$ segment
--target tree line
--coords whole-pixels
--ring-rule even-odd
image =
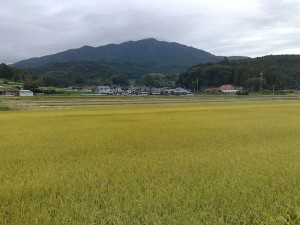
[[[25,71],[21,69],[15,68],[7,65],[3,63],[1,63],[0,66],[0,78],[5,79],[3,80],[8,80],[18,82],[24,82],[30,78],[27,76]]]
[[[87,62],[83,61],[79,62],[60,63],[26,70],[15,68],[5,64],[0,64],[0,78],[23,83],[32,88],[40,86],[46,86],[63,87],[75,85],[81,86],[86,85],[117,85],[122,86],[135,85],[139,85],[155,87],[170,86],[174,87],[179,86],[194,90],[197,86],[200,90],[209,87],[216,87],[225,84],[231,84],[244,87],[252,91],[258,91],[261,81],[264,89],[272,89],[273,87],[278,90],[287,89],[300,89],[300,55],[271,55],[252,59],[236,60],[230,60],[226,57],[221,61],[217,63],[198,64],[179,74],[176,72],[180,68],[172,69],[170,65],[166,66],[160,65],[138,64],[127,62],[116,62],[112,63],[98,62]],[[162,71],[166,72],[153,73],[152,71]],[[157,68],[162,67],[162,69]]]
[[[268,89],[275,87],[277,89],[283,89],[287,88],[300,89],[300,55],[271,55],[269,56],[259,57],[254,59],[234,60],[229,60],[226,57],[218,63],[199,64],[189,69],[185,72],[179,75],[176,81],[176,85],[188,88],[193,89],[198,85],[202,88],[219,86],[225,84],[232,84],[236,86],[241,86],[253,91],[257,91],[259,88],[262,75],[262,80],[263,88]]]
[[[89,85],[92,86],[105,85],[109,86],[114,85],[125,87],[131,85],[136,85],[152,87],[173,86],[176,79],[177,74],[145,73],[149,70],[141,71],[142,75],[138,75],[137,71],[130,73],[131,75],[127,75],[126,69],[121,71],[107,65],[98,65],[93,62],[71,62],[63,65],[59,64],[53,65],[48,68],[39,68],[22,70],[2,63],[0,66],[0,78],[9,81],[13,81],[23,83],[25,89],[29,89],[35,92],[40,92],[40,87],[52,87],[81,86]],[[132,71],[131,67],[128,71]]]

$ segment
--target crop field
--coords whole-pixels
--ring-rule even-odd
[[[34,110],[6,111],[0,112],[0,224],[178,224],[300,224],[300,102],[294,102],[232,102],[199,105],[177,104],[141,105],[137,107],[123,105],[119,107],[51,110]]]

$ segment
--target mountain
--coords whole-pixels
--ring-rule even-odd
[[[77,49],[73,49],[50,55],[24,60],[13,64],[14,67],[25,68],[31,68],[43,66],[48,64],[69,62],[74,61],[91,61],[96,62],[105,60],[109,62],[120,61],[144,63],[146,62],[151,63],[182,65],[192,66],[198,63],[216,62],[221,60],[223,58],[195,48],[172,42],[159,41],[155,39],[151,38],[137,41],[130,41],[119,44],[110,44],[103,46],[96,47],[86,46]]]

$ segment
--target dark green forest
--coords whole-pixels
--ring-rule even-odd
[[[262,73],[263,87],[265,89],[272,89],[274,84],[275,89],[300,89],[300,55],[271,55],[269,56],[259,57],[254,59],[236,60],[232,61],[225,57],[224,59],[218,63],[199,64],[190,68],[185,72],[179,75],[176,81],[176,85],[192,89],[196,87],[198,78],[198,85],[202,88],[219,86],[225,84],[232,84],[236,86],[241,86],[253,91],[257,91],[259,86],[261,73]]]
[[[64,87],[80,83],[88,85],[103,85],[118,84],[126,86],[130,80],[135,80],[140,79],[143,75],[158,71],[161,73],[166,74],[166,77],[175,81],[176,77],[180,71],[185,71],[188,66],[153,63],[120,62],[109,62],[103,61],[99,62],[83,61],[72,61],[74,62],[57,63],[35,68],[24,69],[28,75],[30,75],[34,80],[42,78],[45,86],[59,86]]]
[[[26,72],[24,70],[12,67],[7,65],[3,63],[1,64],[0,65],[0,78],[4,79],[5,80],[13,81],[18,82],[16,81],[24,82],[30,78],[27,75],[26,77]]]
[[[26,69],[20,69],[4,64],[0,64],[0,78],[24,83],[35,82],[42,86],[49,86],[64,87],[74,85],[114,85],[126,86],[130,84],[156,86],[172,85],[188,88],[194,90],[198,83],[199,90],[209,87],[216,87],[225,84],[231,84],[244,87],[252,91],[258,91],[262,72],[262,83],[264,89],[274,89],[278,90],[289,89],[300,89],[300,55],[271,55],[252,59],[236,60],[230,60],[226,57],[221,61],[217,63],[198,64],[179,74],[180,70],[185,70],[181,66],[152,63],[120,62],[105,62],[107,61],[95,62],[83,61],[77,62],[57,63],[41,67]]]

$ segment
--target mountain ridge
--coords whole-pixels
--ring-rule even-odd
[[[217,62],[223,59],[223,56],[217,56],[203,50],[174,42],[159,41],[153,38],[149,38],[136,41],[129,41],[118,44],[111,44],[95,47],[86,45],[79,48],[71,49],[53,54],[23,60],[12,64],[14,67],[25,68],[31,68],[43,66],[53,63],[59,63],[75,61],[93,61],[95,62],[103,60],[112,61],[146,62],[169,64],[175,64],[191,66],[200,63]]]

